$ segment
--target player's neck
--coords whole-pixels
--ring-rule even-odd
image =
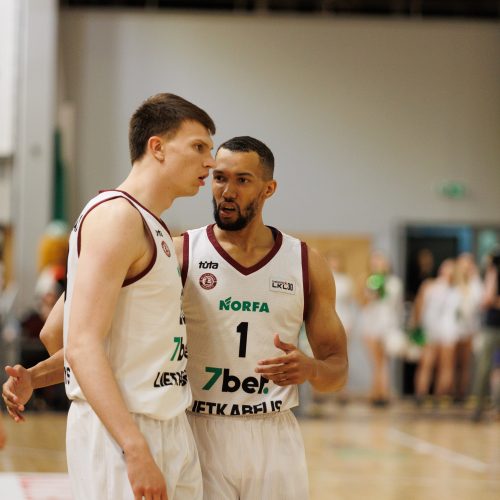
[[[256,249],[266,248],[271,249],[274,244],[274,238],[272,232],[263,222],[261,217],[256,217],[243,229],[236,231],[230,231],[221,229],[215,224],[214,231],[215,235],[220,244],[227,250],[226,247],[236,249],[240,252],[251,253]]]
[[[127,192],[130,195],[160,219],[162,213],[170,207],[176,197],[169,191],[168,186],[162,186],[156,177],[154,169],[134,164],[132,169],[128,176],[117,189]]]

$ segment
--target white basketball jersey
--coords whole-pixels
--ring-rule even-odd
[[[184,297],[183,307],[186,315],[190,357],[188,371],[194,401],[190,410],[197,413],[224,415],[247,415],[269,413],[290,408],[298,404],[297,386],[281,387],[254,372],[259,360],[281,356],[285,353],[273,345],[274,334],[278,333],[283,342],[297,345],[300,328],[303,322],[308,286],[307,246],[298,240],[271,228],[275,236],[275,246],[260,262],[248,269],[240,265],[217,243],[212,225],[184,233],[183,265]]]
[[[66,347],[74,282],[77,269],[81,240],[81,226],[87,215],[98,205],[120,197],[131,203],[140,213],[155,242],[154,254],[148,267],[136,277],[124,281],[120,293],[110,331],[104,341],[108,359],[119,387],[130,412],[146,415],[159,420],[169,419],[181,413],[191,404],[191,393],[187,380],[186,368],[187,358],[185,321],[181,306],[182,286],[179,266],[170,234],[166,225],[127,193],[116,191],[104,191],[94,198],[86,205],[76,223],[70,236],[69,245],[67,287],[64,314],[64,343]],[[71,399],[85,399],[73,372],[65,358],[65,382],[67,395]],[[92,371],[92,360],[88,361],[88,369]]]

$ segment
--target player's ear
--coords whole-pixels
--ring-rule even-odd
[[[158,136],[153,136],[148,139],[147,148],[155,158],[157,161],[162,162],[165,160],[165,155],[164,148],[165,140]]]
[[[275,192],[277,188],[277,184],[275,180],[273,179],[274,180],[267,181],[266,187],[264,192],[265,198],[270,198]]]

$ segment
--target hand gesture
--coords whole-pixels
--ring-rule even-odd
[[[128,476],[134,495],[135,500],[168,500],[167,493],[166,483],[162,473],[150,453],[147,447],[136,453],[130,453],[125,455],[126,459]]]
[[[22,414],[25,408],[25,405],[29,400],[33,392],[31,377],[29,371],[20,365],[13,366],[15,367],[8,366],[4,367],[6,372],[9,377],[3,385],[2,396],[10,416],[15,422],[20,422],[26,420]]]
[[[300,384],[314,376],[314,360],[303,353],[294,345],[286,343],[281,341],[278,334],[274,334],[274,345],[283,351],[284,355],[278,357],[262,360],[258,362],[258,366],[255,371],[280,386],[295,385]]]

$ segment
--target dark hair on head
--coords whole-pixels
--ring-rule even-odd
[[[184,121],[189,120],[197,121],[208,129],[213,136],[216,130],[215,124],[209,115],[203,110],[197,106],[179,96],[168,93],[161,93],[153,96],[144,101],[131,117],[129,127],[129,145],[131,161],[133,163],[139,159],[144,155],[149,138],[156,135],[159,136],[165,135],[172,136],[178,131]]]
[[[274,168],[274,156],[271,150],[262,142],[249,136],[240,136],[227,140],[218,147],[217,152],[222,148],[234,152],[255,152],[259,157],[260,162],[263,168],[266,180],[269,180],[273,178]]]

